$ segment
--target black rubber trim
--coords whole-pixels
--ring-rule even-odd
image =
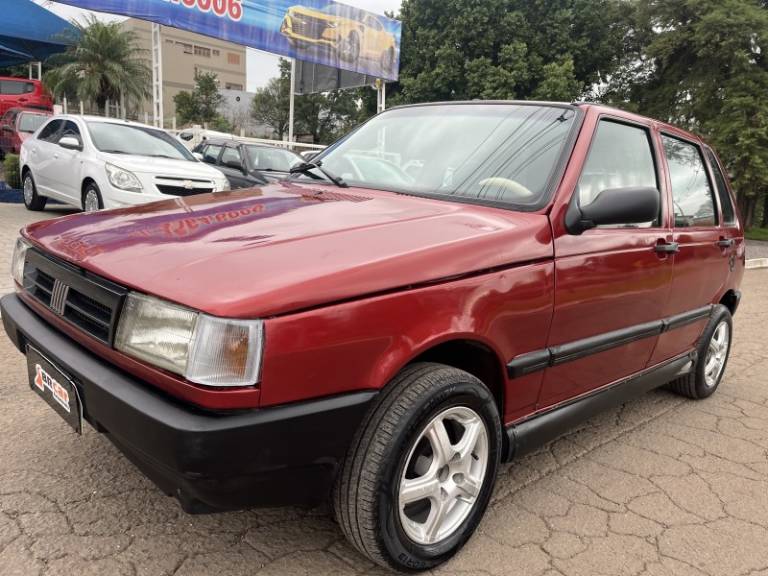
[[[523,354],[516,357],[507,364],[508,378],[517,378],[550,367],[577,360],[583,358],[672,330],[711,316],[713,306],[709,305],[661,320],[645,323],[556,346]]]
[[[663,333],[695,322],[712,316],[713,305],[708,306],[704,307],[673,316],[664,320],[664,324]]]
[[[735,296],[733,304],[732,315],[735,315],[739,307],[739,305],[741,301],[742,296],[742,292],[739,290],[734,290],[734,296]]]
[[[651,369],[598,390],[588,395],[513,425],[506,428],[508,450],[505,456],[506,461],[525,455],[559,436],[573,427],[606,409],[625,402],[648,391],[660,387],[691,370],[695,361],[695,351],[684,356],[673,359]]]
[[[175,400],[89,352],[48,324],[24,304],[16,294],[9,294],[0,299],[4,328],[13,342],[23,353],[29,343],[72,379],[82,400],[84,419],[103,433],[166,493],[175,495],[188,512],[238,509],[252,506],[313,505],[323,501],[330,493],[335,476],[354,435],[377,391],[362,391],[275,407],[224,412],[205,411]]]

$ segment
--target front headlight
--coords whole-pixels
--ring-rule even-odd
[[[26,254],[31,245],[20,236],[16,241],[12,258],[11,275],[15,282],[23,287],[23,280],[25,260]]]
[[[129,171],[109,163],[105,163],[105,167],[109,182],[116,188],[127,191],[136,192],[141,192],[142,186],[136,175]]]
[[[210,316],[153,297],[130,292],[125,303],[118,327],[115,345],[117,349],[131,356],[180,375],[192,382],[209,386],[224,387],[250,386],[258,383],[261,363],[263,336],[263,322],[259,320],[232,320]]]

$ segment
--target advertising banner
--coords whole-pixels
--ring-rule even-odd
[[[400,54],[401,22],[330,0],[56,0],[57,2],[87,9],[133,17],[218,38],[298,60],[324,65],[388,80],[398,80]]]

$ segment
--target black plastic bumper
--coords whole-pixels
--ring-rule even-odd
[[[102,432],[166,493],[175,495],[187,512],[236,509],[254,506],[313,505],[327,497],[342,459],[376,392],[359,392],[297,404],[229,413],[210,413],[178,402],[98,358],[49,325],[30,309],[13,293],[0,299],[4,327],[16,347],[24,353],[28,343],[41,351],[74,380],[83,404],[84,418]]]

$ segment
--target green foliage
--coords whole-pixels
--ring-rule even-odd
[[[752,240],[764,241],[768,242],[768,228],[750,228],[745,231],[745,238]]]
[[[325,93],[295,96],[295,134],[311,138],[314,143],[330,143],[349,130],[358,121],[359,111],[355,91],[343,91],[339,90]],[[280,76],[270,80],[267,86],[257,90],[252,103],[252,115],[256,120],[269,126],[274,130],[278,138],[283,139],[288,137],[289,125],[290,63],[282,59],[280,66]]]
[[[218,77],[213,73],[204,72],[195,74],[195,87],[192,92],[182,91],[173,96],[176,109],[176,113],[181,125],[196,124],[212,124],[231,127],[227,121],[221,117],[218,110],[223,100],[222,96],[219,92]]]
[[[625,27],[621,3],[610,0],[426,0],[404,0],[400,16],[403,22],[402,58],[399,84],[393,87],[393,103],[467,99],[526,99],[533,98],[570,101],[584,94],[592,85],[605,79],[618,64]]]
[[[600,97],[608,102],[677,124],[700,133],[714,145],[733,176],[733,184],[737,191],[742,214],[748,225],[754,221],[757,207],[768,190],[768,61],[768,11],[764,2],[753,0],[634,0],[625,14],[629,27],[622,65]]]
[[[107,101],[118,102],[122,96],[127,100],[139,101],[149,94],[151,72],[145,61],[144,51],[139,48],[136,34],[115,22],[102,22],[92,16],[84,23],[72,22],[78,30],[79,38],[63,53],[52,56],[45,64],[50,68],[43,76],[44,83],[55,96],[96,103],[101,109]]]
[[[19,189],[21,186],[21,182],[19,168],[19,156],[14,154],[7,154],[4,159],[3,163],[5,183],[12,189]]]

